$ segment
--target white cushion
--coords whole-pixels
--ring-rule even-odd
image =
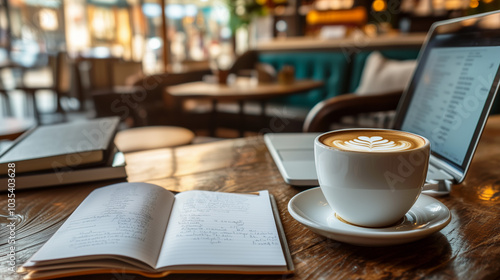
[[[380,52],[374,51],[367,58],[360,82],[360,84],[354,93],[361,95],[368,95],[386,93],[404,90],[411,78],[416,65],[416,60],[393,60],[385,58]]]

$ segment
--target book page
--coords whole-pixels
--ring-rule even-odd
[[[199,191],[190,191],[177,194],[158,262],[157,267],[162,267],[176,265],[234,265],[257,266],[286,266],[286,262],[280,241],[270,201],[269,193],[265,191],[260,192],[260,195],[252,194],[241,194]]]
[[[57,259],[80,257],[90,255],[119,255],[131,257],[141,260],[152,267],[156,264],[169,215],[174,198],[172,193],[152,184],[140,183],[121,183],[94,190],[80,205],[43,247],[32,257],[31,261],[36,262]]]

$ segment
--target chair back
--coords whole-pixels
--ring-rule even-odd
[[[143,73],[142,64],[141,62],[116,60],[111,63],[112,79],[113,86],[121,86],[132,85],[136,79],[141,78]]]
[[[91,89],[110,88],[113,86],[112,75],[112,70],[111,66],[115,58],[106,58],[102,59],[91,59],[90,73],[91,83]]]
[[[72,80],[71,70],[71,66],[69,58],[66,52],[59,52],[56,57],[55,61],[51,61],[49,58],[49,63],[53,70],[54,84],[55,90],[61,94],[70,92]]]
[[[394,114],[386,115],[385,113],[389,111],[393,111],[397,108],[402,92],[394,92],[382,94],[361,96],[354,94],[346,94],[331,98],[323,101],[314,106],[308,114],[304,122],[303,132],[325,132],[334,129],[353,127],[369,127],[359,122],[359,116],[365,114],[370,120],[375,116],[371,113],[383,113],[381,121],[371,127],[376,127],[391,128]],[[354,117],[349,123],[343,122],[345,117]]]
[[[258,64],[259,55],[258,51],[253,50],[249,50],[244,53],[237,58],[231,67],[229,71],[230,73],[234,73],[235,74],[240,75],[242,71],[255,70],[256,66],[257,62]]]
[[[0,89],[0,105],[1,103],[0,110],[0,119],[4,117],[7,117],[11,115],[11,111],[9,103],[8,95],[5,93]]]
[[[115,58],[88,58],[81,61],[78,66],[78,70],[80,74],[81,82],[84,89],[88,91],[99,89],[109,89],[113,87],[112,63],[119,59]]]
[[[7,91],[4,87],[3,85],[1,73],[0,74],[0,104],[3,106],[0,106],[0,116],[6,116],[4,117],[11,116],[12,112],[10,106],[10,102],[9,97]]]

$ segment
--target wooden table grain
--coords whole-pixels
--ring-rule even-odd
[[[295,274],[290,276],[183,275],[170,275],[166,279],[469,279],[500,279],[500,117],[490,118],[466,179],[462,184],[454,185],[449,196],[437,198],[451,210],[452,218],[451,223],[439,232],[414,243],[385,247],[362,247],[345,244],[325,238],[312,232],[294,220],[287,211],[287,204],[292,197],[304,189],[292,187],[284,183],[276,166],[266,148],[261,136],[167,149],[163,149],[127,154],[129,181],[148,182],[156,184],[173,191],[183,191],[197,189],[217,191],[240,192],[268,189],[277,199],[280,215],[296,269]],[[91,190],[111,182],[101,182],[39,190],[16,192],[15,218],[16,262],[19,266],[41,247]],[[9,250],[7,224],[7,193],[3,192],[0,204],[2,211],[0,245],[0,279],[21,279],[22,275],[8,272],[8,255]],[[124,275],[119,272],[91,277],[76,277],[72,279],[145,279],[135,275]]]

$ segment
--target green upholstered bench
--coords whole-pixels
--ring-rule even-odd
[[[272,100],[271,104],[302,108],[308,110],[321,101],[333,97],[346,93],[354,92],[359,84],[366,60],[371,51],[364,51],[349,56],[340,51],[298,51],[294,52],[260,52],[258,55],[258,62],[272,65],[278,71],[286,65],[294,66],[295,70],[295,79],[301,79],[308,78],[322,80],[325,84],[322,88],[305,93]],[[419,49],[390,49],[380,51],[386,58],[398,60],[416,59],[418,55]]]

